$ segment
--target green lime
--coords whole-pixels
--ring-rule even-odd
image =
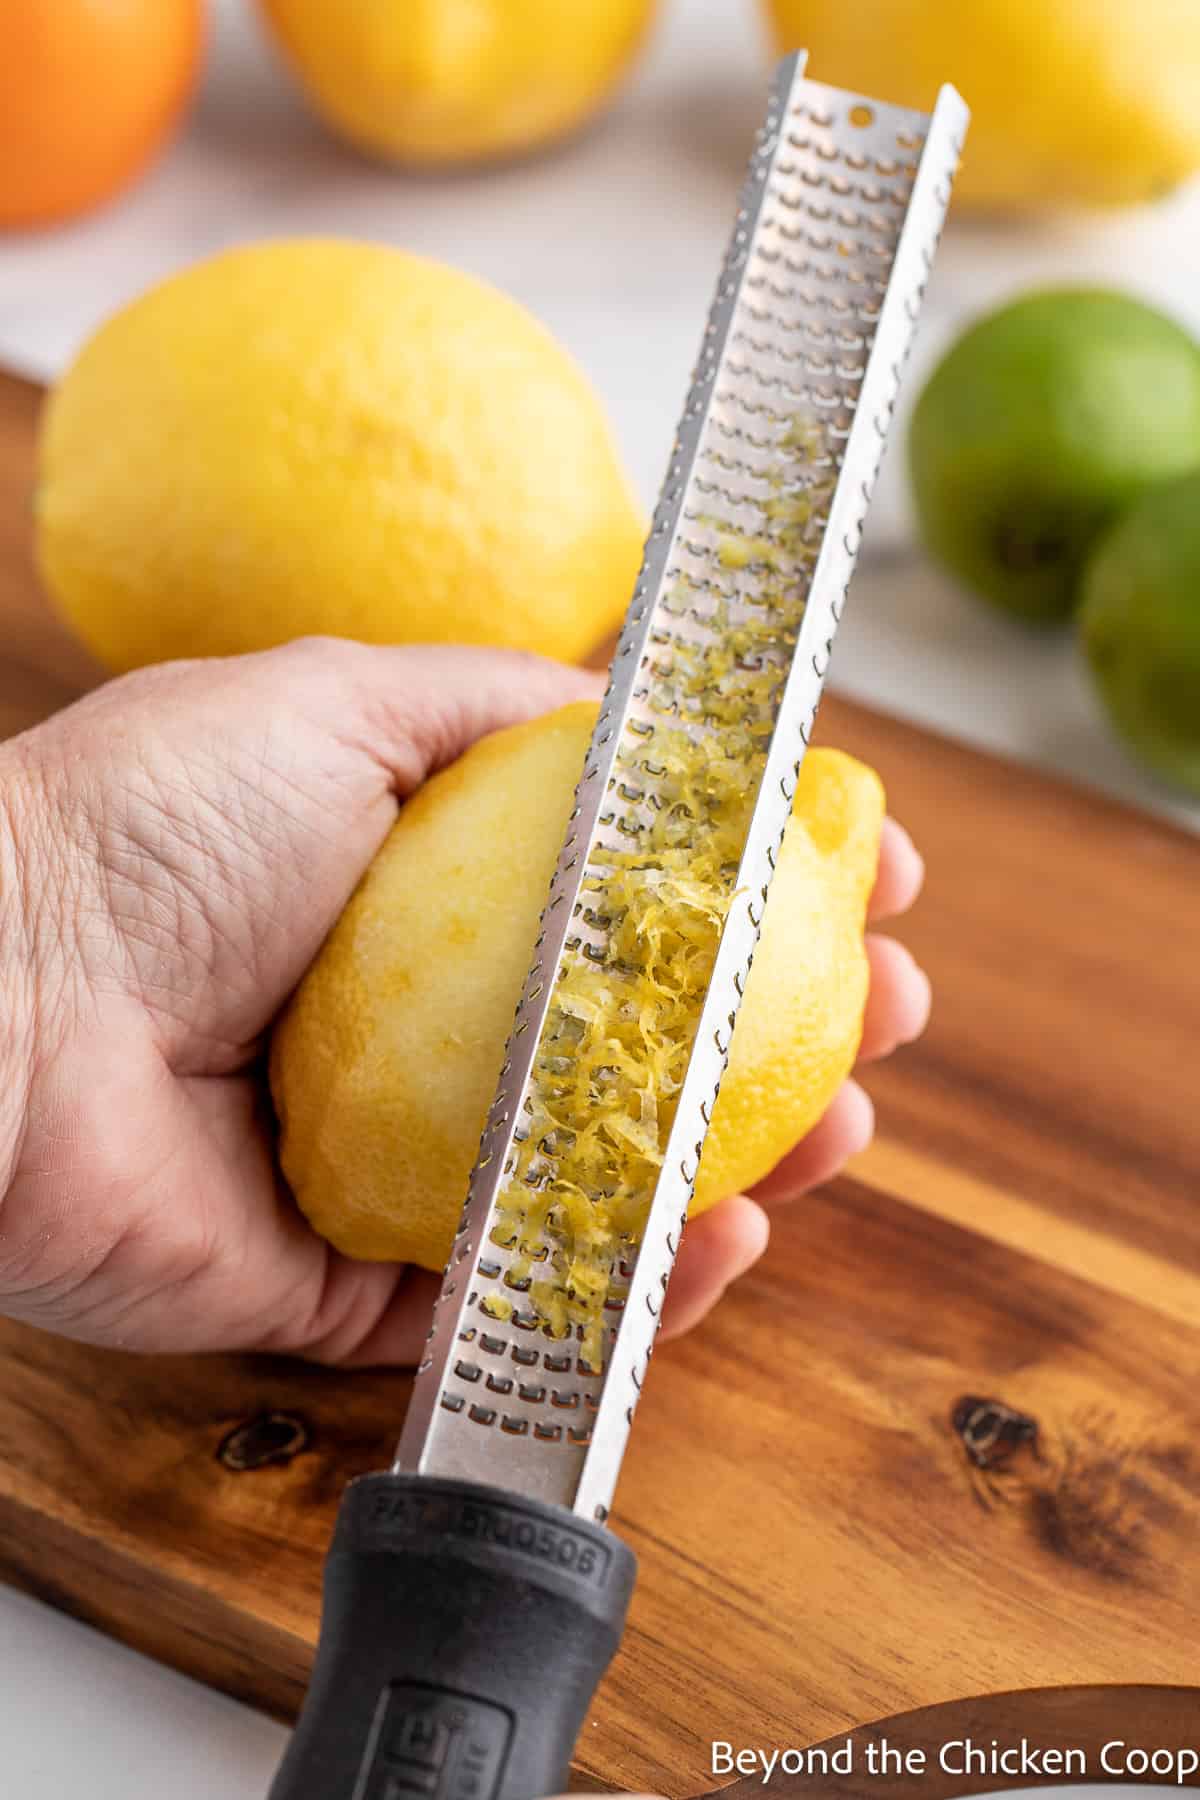
[[[961,337],[937,367],[917,402],[909,440],[910,467],[920,527],[929,550],[969,587],[1014,617],[1040,624],[1055,624],[1072,613],[1084,560],[1100,531],[1146,487],[1200,465],[1200,346],[1176,323],[1131,297],[1098,289],[1058,289],[1032,294],[980,320]]]
[[[1198,471],[1145,493],[1099,541],[1085,571],[1078,623],[1082,642],[1098,689],[1116,726],[1134,751],[1155,773],[1200,797],[1200,475]]]

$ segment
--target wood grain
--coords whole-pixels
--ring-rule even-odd
[[[880,1138],[849,1176],[778,1214],[769,1255],[724,1301],[707,1328],[657,1358],[619,1491],[616,1524],[642,1558],[629,1632],[579,1747],[580,1780],[686,1795],[710,1788],[709,1741],[805,1745],[908,1710],[1009,1689],[1120,1682],[1194,1684],[1200,1577],[1200,1452],[1195,1433],[1200,1355],[1200,1131],[1195,1040],[1200,1003],[1200,844],[1115,805],[833,699],[822,710],[822,735],[872,760],[929,860],[928,894],[902,933],[932,972],[938,1001],[927,1039],[869,1074]],[[316,1626],[320,1557],[343,1481],[386,1460],[409,1393],[404,1375],[345,1376],[252,1359],[133,1360],[0,1324],[0,1573],[162,1658],[285,1716],[299,1699]],[[0,731],[27,726],[91,678],[38,594],[28,554],[34,390],[0,378]],[[951,1420],[964,1395],[999,1400],[1037,1423],[1037,1436],[988,1469],[975,1468]],[[269,1410],[297,1419],[308,1441],[290,1459],[235,1473],[218,1455],[233,1428]]]

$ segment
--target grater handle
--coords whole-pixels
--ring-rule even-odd
[[[634,1554],[610,1532],[563,1509],[475,1483],[379,1473],[358,1479],[346,1490],[325,1568],[323,1610],[315,1665],[300,1721],[270,1792],[270,1800],[527,1800],[563,1791],[571,1753],[593,1693],[619,1642],[636,1569]]]

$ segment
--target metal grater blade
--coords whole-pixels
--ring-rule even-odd
[[[929,117],[805,80],[800,56],[781,63],[749,170],[691,388],[571,817],[396,1459],[396,1471],[486,1481],[605,1520],[686,1214],[775,860],[821,690],[893,406],[943,220],[968,116],[959,95],[945,87]],[[732,725],[753,733],[739,862],[702,1006],[682,1050],[686,1066],[640,1246],[629,1243],[607,1293],[602,1367],[584,1361],[580,1331],[552,1340],[528,1308],[497,1213],[546,1080],[557,981],[583,957],[604,958],[606,856],[651,826],[663,767],[653,753],[669,730],[719,751]],[[521,1165],[531,1185],[554,1166],[548,1139]],[[492,1317],[481,1303],[507,1283],[517,1306],[509,1320]]]

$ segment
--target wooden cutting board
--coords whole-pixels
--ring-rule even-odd
[[[625,1644],[598,1698],[577,1755],[580,1779],[685,1796],[713,1786],[708,1743],[803,1745],[910,1708],[1013,1689],[1120,1682],[1195,1684],[1200,1593],[1200,1058],[1200,842],[1105,801],[831,698],[821,734],[874,762],[929,860],[928,893],[901,931],[934,976],[937,1009],[926,1040],[868,1074],[879,1117],[878,1143],[841,1181],[777,1214],[770,1253],[696,1334],[657,1357],[619,1490],[615,1526],[638,1551],[642,1567]],[[386,1460],[409,1394],[403,1374],[340,1375],[253,1358],[134,1360],[0,1325],[0,1573],[141,1648],[282,1716],[296,1710],[315,1637],[321,1556],[343,1481]],[[29,725],[96,677],[46,612],[30,568],[28,508],[37,391],[3,378],[0,404],[0,732]],[[996,1400],[1037,1425],[993,1470],[974,1470],[964,1448],[971,1398]],[[276,1424],[229,1437],[268,1412]]]

